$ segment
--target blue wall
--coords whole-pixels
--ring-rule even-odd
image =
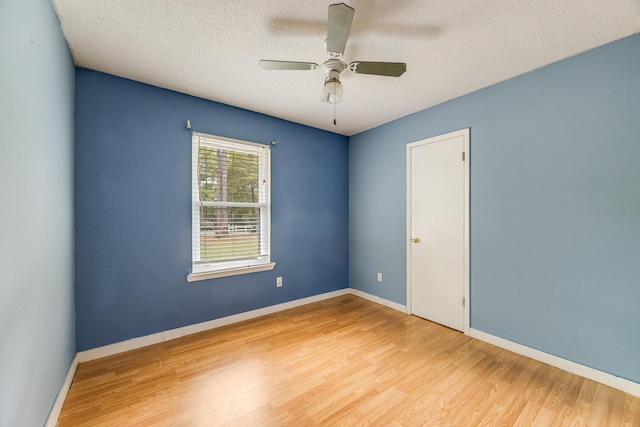
[[[640,135],[640,35],[636,35],[403,118],[350,138],[350,286],[401,304],[406,303],[405,202],[405,145],[410,142],[467,127],[471,127],[471,327],[640,383]],[[384,272],[384,283],[375,282],[376,271]]]
[[[76,281],[77,345],[79,351],[348,287],[348,141],[346,137],[85,69],[76,69],[76,145],[75,149]],[[191,132],[184,128],[188,118],[196,131],[264,143],[277,139],[281,144],[272,147],[272,260],[277,264],[273,271],[188,283],[185,278],[191,267]],[[275,276],[283,276],[284,287],[275,288]]]
[[[74,70],[72,60],[50,2],[41,0],[2,0],[0,7],[0,426],[42,426],[45,421],[75,355],[75,336],[73,298],[73,116]]]

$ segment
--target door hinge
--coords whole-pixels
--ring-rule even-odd
[[[462,299],[462,304],[464,308],[466,305],[466,300],[464,296]]]
[[[462,152],[462,161],[465,161],[465,152]]]

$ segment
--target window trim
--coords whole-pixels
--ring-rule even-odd
[[[192,209],[192,215],[191,220],[192,224],[191,265],[191,272],[187,274],[187,281],[190,282],[214,278],[231,276],[256,272],[272,270],[276,263],[271,261],[271,246],[270,242],[271,234],[271,185],[270,145],[218,136],[194,131],[192,135],[192,191],[191,195]],[[246,259],[231,260],[220,262],[195,262],[196,255],[194,237],[200,233],[200,222],[199,224],[201,202],[195,198],[194,194],[199,194],[197,176],[199,157],[199,148],[201,144],[201,138],[215,142],[238,145],[237,152],[256,152],[252,147],[264,150],[264,167],[259,167],[259,181],[266,179],[265,199],[254,204],[261,209],[260,219],[266,222],[266,227],[262,223],[261,228],[262,237],[266,239],[267,249],[266,254]]]

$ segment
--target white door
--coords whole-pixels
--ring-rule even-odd
[[[468,153],[469,129],[459,131],[407,144],[407,308],[410,313],[460,331],[469,332],[468,298]]]

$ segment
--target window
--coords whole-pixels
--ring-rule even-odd
[[[270,146],[193,132],[192,141],[192,272],[188,277],[189,281],[271,269],[275,266],[270,260]]]

